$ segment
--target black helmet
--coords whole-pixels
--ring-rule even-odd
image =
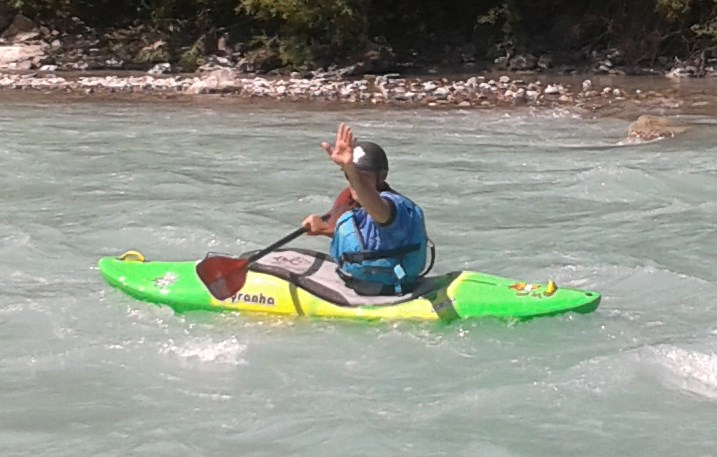
[[[359,141],[353,151],[354,154],[353,161],[359,169],[367,171],[388,171],[388,160],[384,150],[376,143],[365,141]]]

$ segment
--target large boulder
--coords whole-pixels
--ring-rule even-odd
[[[47,57],[45,53],[47,45],[41,44],[35,45],[0,45],[0,69],[21,70],[28,70],[34,68],[38,68]]]
[[[47,58],[46,52],[48,47],[46,43],[39,41],[40,32],[36,25],[28,18],[18,13],[0,36],[0,69],[9,70],[29,70],[35,68],[39,68]],[[0,17],[4,11],[0,9]]]
[[[4,41],[12,43],[19,43],[39,36],[39,31],[33,21],[26,17],[20,14],[17,14],[12,22],[6,30],[0,36]]]
[[[208,73],[195,81],[192,85],[185,90],[185,93],[194,95],[216,93],[228,93],[233,92],[241,87],[241,82],[236,79],[236,74],[233,69],[226,68],[218,69]]]

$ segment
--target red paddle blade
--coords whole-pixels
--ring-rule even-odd
[[[197,264],[196,269],[197,275],[207,288],[212,295],[219,300],[225,300],[232,297],[245,285],[248,268],[248,261],[245,259],[240,259],[226,256],[214,255],[210,254]]]
[[[338,195],[335,200],[332,208],[330,211],[332,214],[337,212],[342,213],[354,207],[357,203],[353,198],[350,191],[350,188],[347,187],[341,191]]]
[[[337,196],[331,209],[324,217],[327,222],[332,225],[335,223],[342,214],[351,209],[355,208],[358,203],[352,198],[350,188],[347,187]]]

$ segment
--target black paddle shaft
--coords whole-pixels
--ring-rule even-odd
[[[271,252],[289,242],[308,232],[308,227],[301,227],[283,238],[277,241],[271,245],[256,253],[252,255],[247,259],[248,263],[252,263],[260,259]],[[327,213],[320,218],[325,222],[329,219],[331,213]]]

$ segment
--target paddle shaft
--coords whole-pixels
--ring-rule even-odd
[[[309,231],[307,227],[301,227],[288,235],[260,251],[252,255],[247,259],[247,263],[252,263],[260,259],[271,252],[278,248],[295,239]],[[325,223],[330,217],[331,213],[327,213],[320,217]]]

